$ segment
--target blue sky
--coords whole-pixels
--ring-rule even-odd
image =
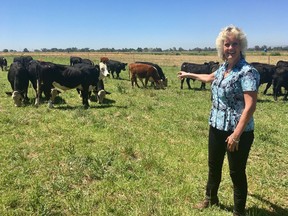
[[[288,0],[251,0],[231,1],[223,0],[219,1],[209,0],[146,0],[141,1],[135,0],[48,0],[0,0],[1,9],[0,18],[1,27],[0,32],[0,52],[4,49],[14,49],[20,51],[26,48],[31,51],[35,49],[48,48],[68,48],[72,47],[93,49],[108,48],[120,49],[125,48],[159,48],[166,49],[174,47],[188,49],[209,47],[214,48],[217,35],[222,28],[228,25],[233,24],[243,29],[248,39],[248,47],[261,46],[288,46]]]

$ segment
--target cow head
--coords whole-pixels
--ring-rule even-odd
[[[156,83],[155,89],[165,89],[163,80],[162,79],[157,82]]]
[[[24,98],[22,94],[18,91],[13,91],[12,96],[13,101],[14,99],[14,104],[16,107],[20,107],[22,104],[22,102]]]
[[[166,78],[163,82],[164,87],[167,87],[168,85],[168,78]]]
[[[121,67],[121,70],[125,71],[126,69],[126,67],[128,63],[122,63],[119,65],[121,65],[120,69]]]
[[[101,80],[110,75],[108,71],[107,66],[105,63],[101,62],[100,61],[99,66],[100,71],[99,78]]]
[[[212,73],[218,69],[219,67],[219,62],[209,61],[211,62],[208,62],[210,69],[210,70]]]

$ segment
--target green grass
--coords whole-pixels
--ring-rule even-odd
[[[44,102],[37,108],[33,106],[34,91],[30,88],[29,93],[31,103],[23,107],[15,108],[12,99],[4,93],[11,90],[7,80],[7,72],[0,72],[0,135],[0,169],[1,173],[0,190],[0,215],[208,215],[232,215],[231,210],[233,206],[232,184],[229,175],[227,161],[225,161],[219,195],[225,209],[214,207],[201,212],[192,208],[194,204],[203,199],[207,175],[207,149],[208,117],[210,109],[210,91],[188,90],[186,85],[180,91],[180,81],[175,77],[179,67],[162,67],[169,80],[169,87],[164,90],[144,89],[132,88],[126,71],[121,73],[122,80],[109,78],[105,80],[106,89],[113,93],[107,96],[106,104],[100,105],[92,101],[88,110],[84,109],[75,89],[60,95],[59,103],[51,110]],[[248,215],[284,215],[288,213],[288,162],[287,158],[288,142],[287,134],[288,104],[281,100],[274,102],[270,91],[266,97],[262,93],[265,88],[261,87],[255,118],[256,125],[255,139],[248,162],[247,170],[249,187],[249,194],[247,202]],[[52,57],[44,60],[68,64],[68,58],[59,59]],[[192,86],[199,88],[201,83],[195,82]]]

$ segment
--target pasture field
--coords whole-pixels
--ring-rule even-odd
[[[97,64],[101,55],[112,59],[130,63],[134,61],[150,61],[159,64],[168,78],[168,88],[161,90],[132,88],[126,71],[120,73],[121,79],[105,78],[105,87],[111,94],[107,95],[104,105],[91,101],[89,109],[84,110],[76,89],[62,93],[57,99],[54,109],[49,109],[45,101],[37,108],[33,106],[35,92],[29,87],[30,102],[22,107],[14,107],[12,99],[5,94],[11,87],[7,80],[7,72],[0,71],[0,141],[1,145],[0,150],[0,215],[146,215],[195,215],[224,216],[232,215],[233,200],[232,185],[229,174],[227,159],[224,164],[222,181],[220,186],[219,195],[222,206],[200,211],[193,209],[193,205],[203,200],[207,174],[207,151],[208,119],[210,108],[210,97],[209,84],[204,92],[199,90],[200,82],[191,83],[194,89],[188,90],[185,82],[183,90],[180,90],[180,82],[176,76],[182,62],[186,61],[202,63],[209,60],[218,61],[217,55],[199,56],[183,56],[100,53],[80,54],[75,55],[91,59]],[[288,161],[287,157],[288,147],[288,103],[280,97],[276,103],[271,95],[272,89],[268,89],[268,95],[263,95],[264,86],[261,86],[255,116],[255,138],[248,162],[247,169],[249,192],[247,203],[247,216],[277,216],[288,215]],[[75,54],[49,53],[44,54],[28,53],[36,59],[65,64],[69,64],[69,56]],[[247,60],[267,63],[268,56],[247,55]],[[279,60],[288,60],[288,56],[271,56],[269,61],[274,64]],[[14,57],[6,55],[9,65]]]

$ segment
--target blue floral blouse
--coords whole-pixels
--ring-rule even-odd
[[[260,76],[257,70],[246,62],[244,58],[240,58],[242,59],[235,65],[230,73],[224,79],[224,73],[227,68],[228,64],[227,62],[221,65],[219,69],[214,72],[215,78],[211,85],[212,97],[212,106],[209,121],[209,125],[220,130],[227,131],[234,131],[238,123],[245,105],[244,100],[244,96],[243,92],[248,91],[258,91],[259,84],[260,80]],[[254,130],[254,121],[253,116],[248,123],[244,131],[250,131]]]

